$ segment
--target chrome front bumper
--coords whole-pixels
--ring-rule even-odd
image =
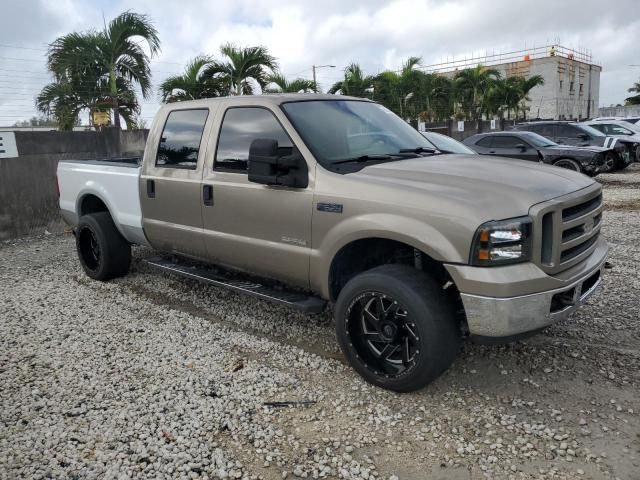
[[[469,331],[473,335],[484,337],[509,337],[540,329],[568,317],[599,289],[604,271],[604,258],[598,268],[576,281],[567,286],[557,289],[534,294],[503,298],[488,297],[461,293],[461,297],[464,305]]]

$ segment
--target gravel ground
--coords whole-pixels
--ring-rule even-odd
[[[81,272],[70,235],[51,235],[0,244],[0,478],[252,478],[473,479],[480,478],[539,479],[553,478],[640,479],[640,328],[640,273],[640,166],[635,165],[624,172],[597,177],[605,186],[604,234],[611,243],[613,269],[607,271],[603,292],[568,320],[525,341],[505,346],[480,346],[467,342],[454,366],[431,386],[417,393],[398,395],[365,384],[344,362],[337,348],[330,315],[310,317],[233,293],[153,271],[139,261],[152,252],[138,248],[130,275],[107,284],[91,281]],[[292,402],[287,408],[270,402]]]

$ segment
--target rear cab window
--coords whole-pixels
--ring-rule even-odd
[[[170,112],[163,128],[158,148],[155,165],[156,167],[196,170],[203,133],[209,112],[209,109],[190,109],[188,110],[175,110]]]

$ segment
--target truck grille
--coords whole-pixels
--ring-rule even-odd
[[[578,263],[590,255],[596,247],[600,231],[603,206],[601,188],[598,184],[579,192],[534,206],[531,213],[536,225],[534,232],[534,261],[540,265],[547,273],[556,273],[565,270]]]

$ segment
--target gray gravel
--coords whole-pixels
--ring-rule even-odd
[[[604,232],[612,246],[612,270],[607,270],[604,292],[567,321],[525,341],[505,346],[488,347],[466,343],[458,361],[443,377],[419,393],[399,395],[368,386],[345,364],[337,348],[330,315],[309,317],[270,304],[180,278],[159,274],[138,261],[152,252],[139,248],[129,277],[105,284],[89,280],[80,270],[70,235],[53,235],[3,243],[0,248],[0,478],[271,478],[453,479],[640,478],[640,400],[638,396],[640,355],[640,272],[640,167],[634,165],[624,172],[597,177],[605,186]],[[304,402],[283,409],[264,404],[276,401]]]

